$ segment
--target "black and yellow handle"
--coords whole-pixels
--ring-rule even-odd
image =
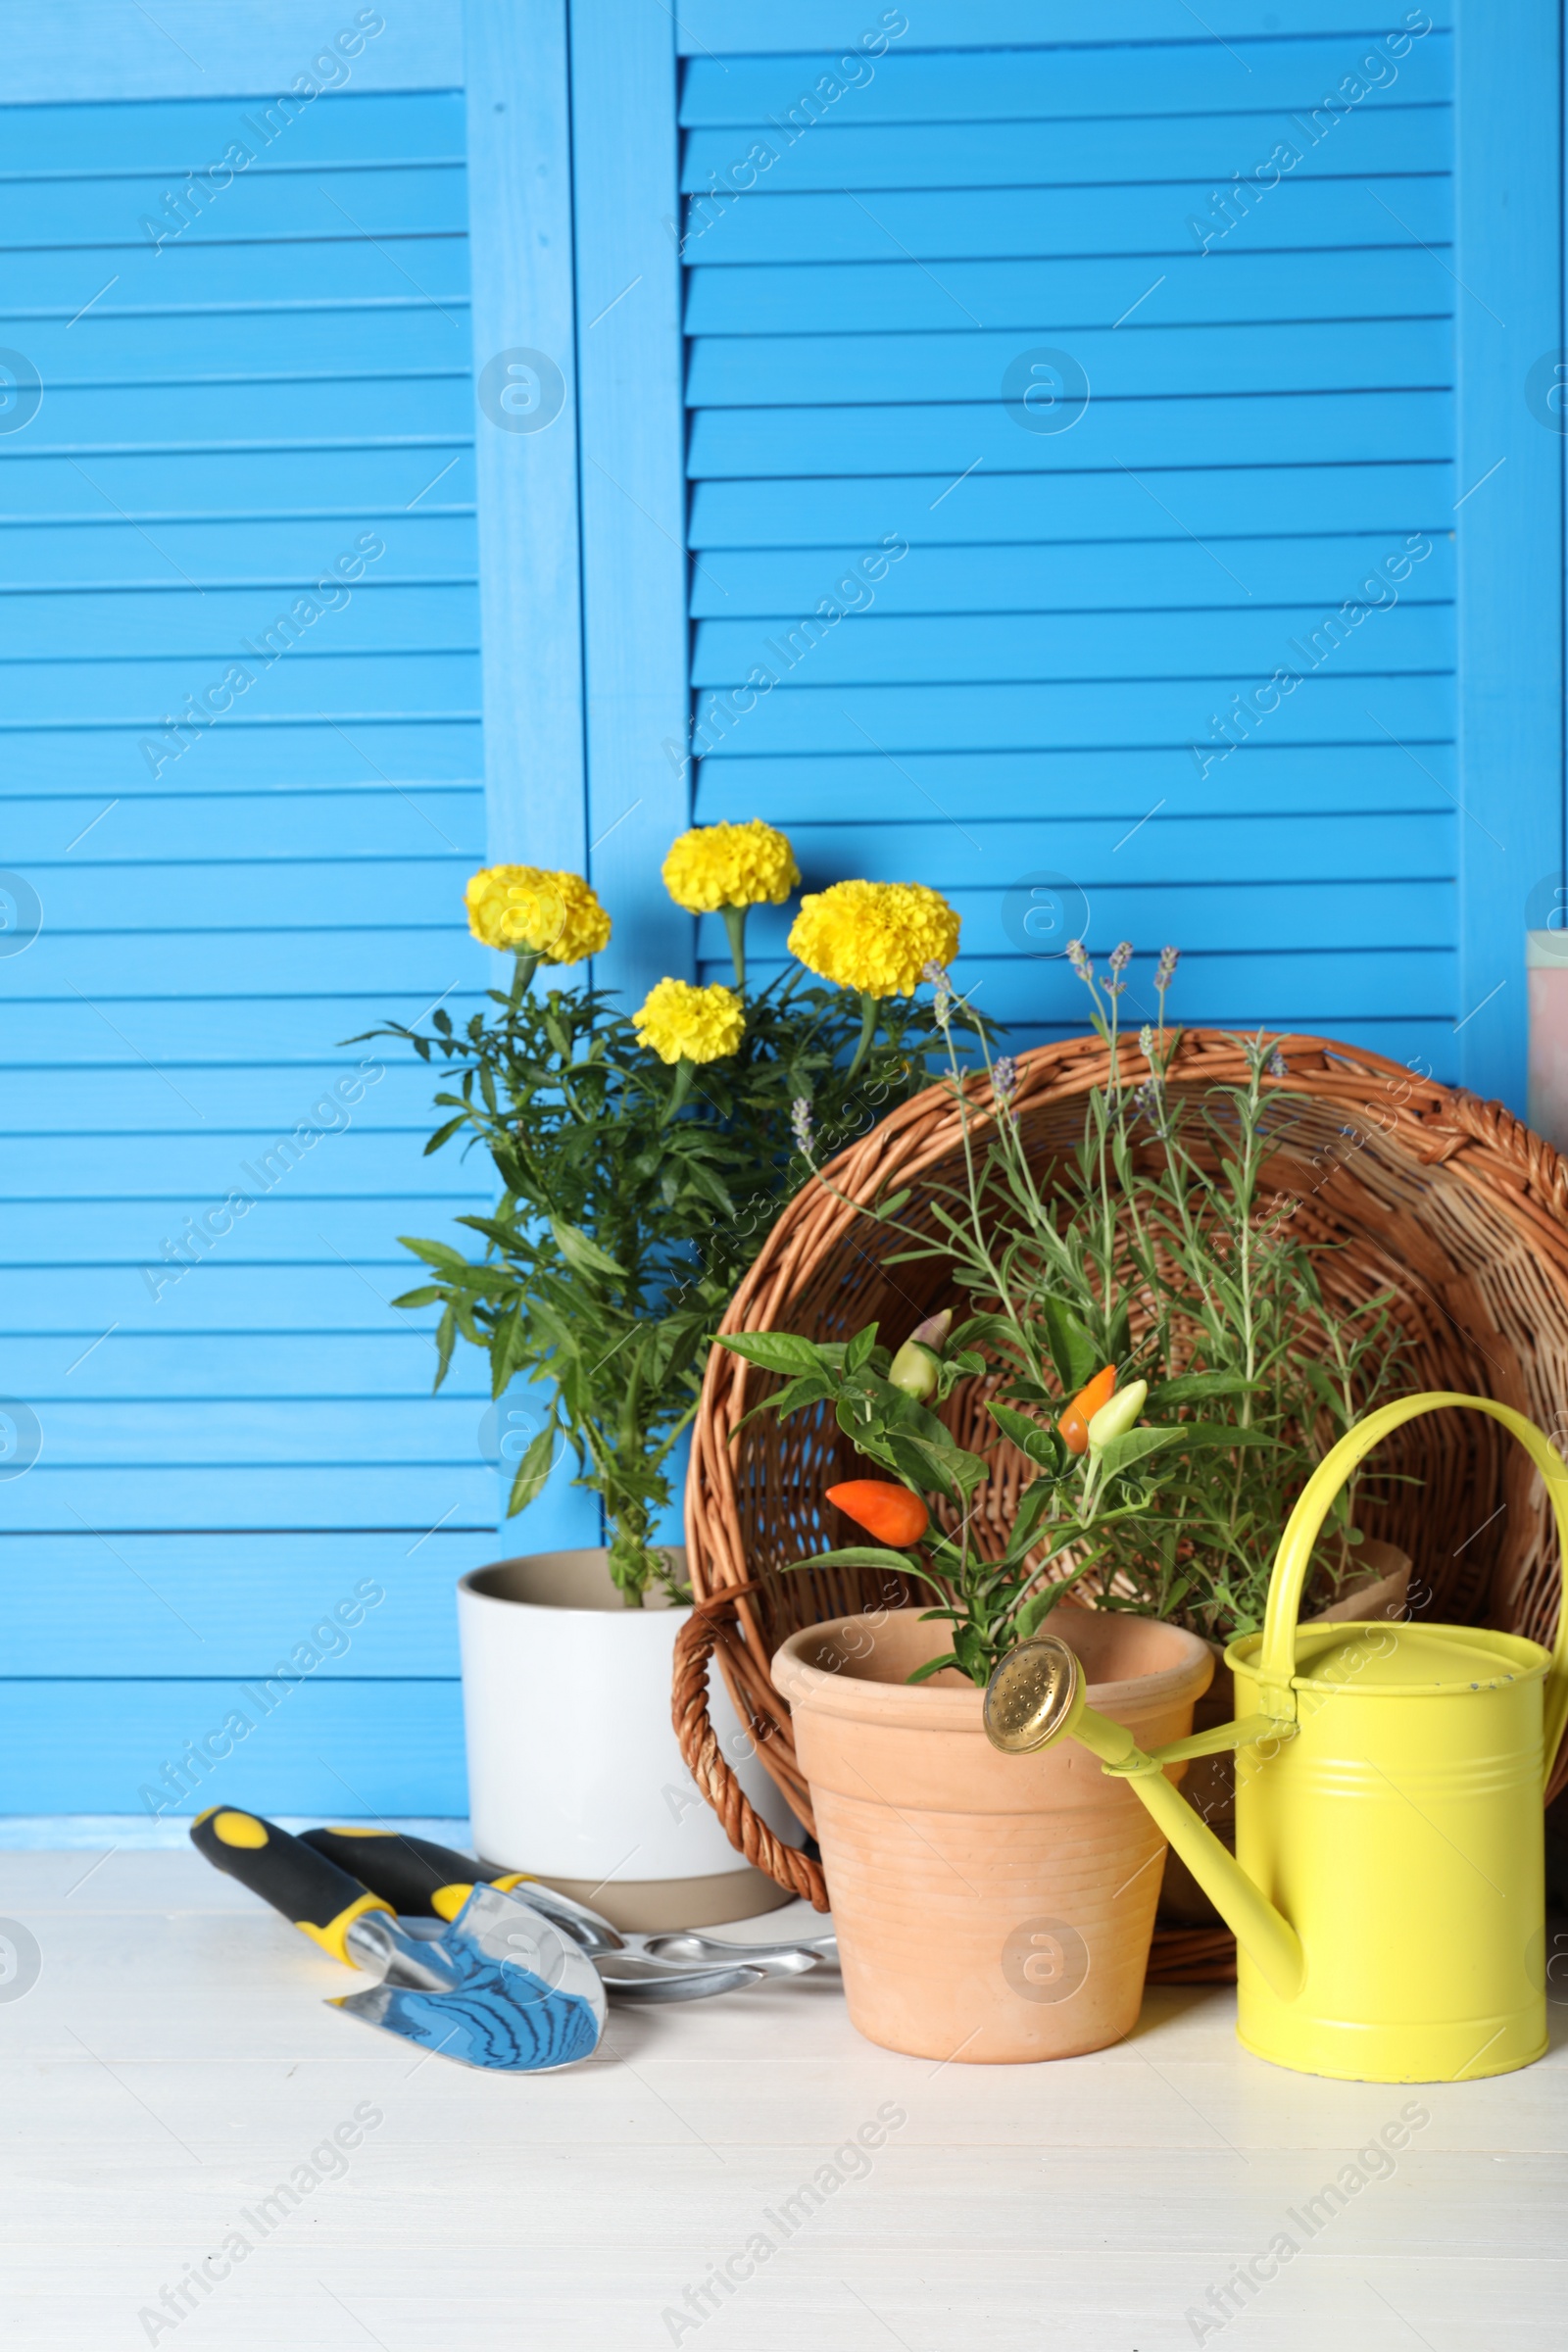
[[[392,1831],[325,1827],[305,1833],[303,1842],[391,1902],[399,1914],[409,1917],[434,1916],[450,1921],[458,1916],[480,1875],[474,1860],[437,1842]],[[508,1873],[483,1877],[482,1882],[507,1891],[529,1881],[529,1873]]]
[[[257,1815],[227,1807],[212,1807],[192,1821],[190,1839],[209,1862],[268,1901],[334,1958],[354,1966],[343,1940],[351,1922],[368,1912],[390,1913],[395,1906],[330,1858]]]

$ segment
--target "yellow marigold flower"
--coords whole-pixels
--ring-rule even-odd
[[[723,985],[696,986],[674,978],[664,978],[653,988],[634,1017],[639,1044],[652,1049],[668,1065],[684,1060],[701,1065],[735,1054],[745,1030],[745,1012],[739,996]]]
[[[589,883],[575,873],[506,864],[483,869],[469,878],[465,893],[471,935],[489,947],[534,956],[551,964],[572,964],[601,952],[611,939],[612,921]]]
[[[929,962],[946,967],[957,954],[960,918],[941,894],[923,885],[847,880],[805,898],[789,936],[789,951],[809,969],[833,983],[874,998],[912,995]]]
[[[661,870],[666,888],[677,905],[694,913],[712,912],[725,907],[783,903],[802,877],[788,837],[757,818],[740,823],[721,822],[690,829],[674,842]]]

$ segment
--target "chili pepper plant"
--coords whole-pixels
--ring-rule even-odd
[[[953,1625],[952,1649],[920,1669],[920,1678],[956,1666],[977,1683],[1071,1591],[1100,1606],[1170,1618],[1214,1639],[1260,1625],[1274,1547],[1297,1494],[1336,1438],[1397,1381],[1400,1339],[1385,1293],[1346,1315],[1324,1300],[1321,1252],[1264,1199],[1262,1172],[1290,1110],[1272,1096],[1286,1068],[1267,1035],[1247,1041],[1247,1081],[1189,1103],[1171,1086],[1182,1036],[1164,1017],[1178,955],[1164,950],[1155,973],[1158,1015],[1129,1054],[1119,1017],[1131,946],[1117,947],[1100,976],[1077,942],[1070,951],[1109,1057],[1106,1081],[1089,1093],[1080,1144],[1065,1160],[1043,1165],[1027,1146],[1012,1106],[1017,1073],[981,1039],[989,1102],[946,1030],[963,1141],[964,1181],[927,1196],[933,1229],[908,1222],[905,1194],[866,1210],[904,1242],[889,1263],[942,1258],[977,1309],[953,1327],[950,1314],[931,1318],[893,1356],[870,1326],[843,1345],[777,1333],[730,1335],[723,1345],[786,1381],[758,1410],[830,1409],[860,1454],[893,1476],[888,1494],[936,1502],[913,1537],[863,1480],[837,1491],[845,1513],[883,1541],[834,1549],[799,1566],[841,1564],[897,1573],[931,1594],[929,1614]],[[974,1494],[991,1465],[956,1443],[937,1410],[962,1380],[985,1380],[989,1417],[1033,1471],[1000,1554],[988,1557],[973,1539]],[[1315,1558],[1317,1597],[1328,1598],[1355,1567],[1355,1481],[1335,1505]],[[949,1022],[956,1002],[943,977],[935,987],[938,1022]]]

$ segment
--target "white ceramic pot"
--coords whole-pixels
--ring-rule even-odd
[[[626,1608],[610,1578],[604,1548],[540,1553],[493,1563],[462,1578],[458,1590],[471,1834],[483,1860],[525,1871],[601,1911],[622,1930],[702,1927],[759,1914],[791,1900],[787,1890],[741,1860],[683,1764],[671,1720],[672,1656],[676,1635],[692,1613],[652,1592],[643,1608]],[[719,1675],[712,1675],[710,1702],[714,1729],[750,1801],[778,1836],[798,1844],[803,1833],[752,1749]]]

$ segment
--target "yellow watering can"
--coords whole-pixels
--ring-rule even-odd
[[[1229,1644],[1240,1720],[1145,1754],[1126,1730],[1086,1705],[1080,1662],[1063,1642],[1044,1634],[1022,1643],[998,1666],[985,1696],[986,1731],[998,1748],[1025,1754],[1071,1736],[1130,1784],[1239,1938],[1238,2034],[1248,2049],[1297,2071],[1379,2082],[1470,2080],[1526,2066],[1546,2050],[1543,1795],[1568,1714],[1568,1607],[1561,1608],[1553,1652],[1522,1637],[1478,1628],[1411,1623],[1297,1625],[1303,1583],[1327,1510],[1351,1471],[1384,1437],[1418,1414],[1460,1405],[1490,1414],[1518,1440],[1547,1482],[1563,1562],[1568,1564],[1568,1469],[1543,1432],[1516,1410],[1480,1397],[1431,1392],[1387,1404],[1348,1431],[1311,1476],[1287,1523],[1273,1571],[1263,1630]],[[1234,1859],[1164,1776],[1167,1763],[1237,1750],[1237,1851]]]

